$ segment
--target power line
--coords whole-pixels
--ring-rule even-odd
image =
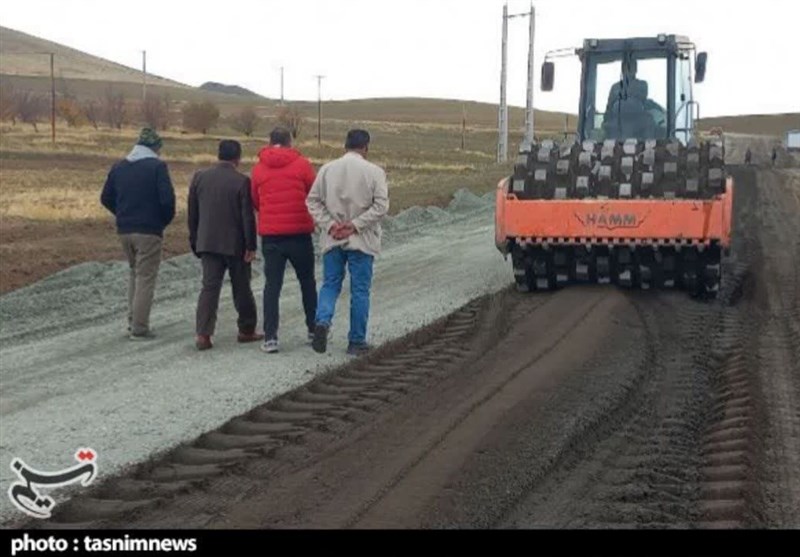
[[[280,103],[282,107],[284,104],[284,66],[280,66]]]
[[[51,138],[53,144],[56,140],[56,128],[55,124],[56,112],[55,89],[54,70],[54,52],[49,52],[50,64],[51,95]]]
[[[508,14],[508,5],[504,3],[503,12],[501,56],[501,69],[500,102],[498,113],[498,129],[497,162],[502,163],[507,161],[508,153],[508,123],[507,86],[507,54],[508,32],[508,20],[519,17],[529,17],[529,45],[528,60],[524,143],[530,144],[533,140],[534,120],[533,97],[533,81],[535,13],[532,3],[530,7],[530,11],[511,15]]]
[[[534,138],[534,108],[533,103],[534,89],[533,85],[534,73],[534,45],[535,23],[535,9],[531,3],[529,17],[529,40],[526,99],[525,126],[525,141],[528,145],[532,145]]]
[[[321,81],[327,76],[321,75],[316,75],[318,87],[318,145],[321,145],[321,123],[322,111],[321,88]]]
[[[497,162],[502,163],[506,162],[508,149],[508,117],[506,91],[507,83],[507,53],[508,31],[508,5],[504,4],[503,8],[502,31],[501,54],[500,102],[498,112],[498,129],[499,135],[497,149]]]
[[[143,78],[142,87],[142,102],[146,102],[147,81],[146,58],[146,50],[142,50],[142,70]]]

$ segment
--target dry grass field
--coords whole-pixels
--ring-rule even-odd
[[[0,294],[16,289],[67,267],[84,261],[118,259],[120,255],[112,220],[99,203],[99,193],[110,165],[126,154],[135,140],[137,128],[119,130],[58,127],[56,144],[52,144],[45,126],[36,134],[29,125],[2,126],[0,130]],[[445,205],[455,190],[464,187],[478,194],[490,191],[512,166],[495,164],[496,132],[492,125],[473,124],[469,114],[481,122],[490,120],[491,105],[469,104],[465,148],[461,150],[460,101],[426,101],[422,99],[385,100],[326,103],[321,146],[316,143],[316,120],[307,118],[296,146],[318,166],[342,153],[343,138],[348,127],[366,127],[373,136],[371,159],[387,169],[391,190],[391,210],[393,214],[414,205]],[[271,122],[265,118],[253,139],[239,136],[223,124],[207,136],[183,133],[178,127],[165,132],[164,158],[169,165],[178,201],[178,216],[166,234],[165,251],[167,256],[186,253],[185,206],[188,185],[193,171],[213,163],[219,138],[238,137],[245,151],[241,170],[249,173]],[[755,133],[787,128],[798,115],[778,115],[770,118],[742,116],[744,129]],[[551,125],[541,135],[558,136],[563,128],[560,115],[538,114],[537,125]],[[715,123],[727,131],[739,130],[739,118],[727,118]],[[510,136],[511,153],[522,138],[519,132]],[[364,119],[332,117],[364,114]],[[520,130],[521,119],[511,127]],[[271,109],[264,107],[263,114],[271,114]],[[427,124],[416,121],[429,117]]]
[[[110,165],[128,153],[139,129],[134,126],[118,131],[103,127],[68,128],[59,122],[56,144],[51,143],[44,115],[37,134],[29,124],[4,124],[0,132],[0,293],[13,290],[71,265],[92,260],[119,259],[120,253],[111,216],[99,205],[99,193]],[[371,158],[387,170],[391,189],[391,213],[396,213],[412,205],[446,204],[455,190],[465,187],[477,193],[489,192],[510,167],[495,165],[496,109],[492,104],[431,99],[366,99],[324,103],[324,123],[321,145],[316,140],[316,102],[292,103],[306,119],[296,146],[318,166],[340,154],[346,130],[355,126],[367,128],[373,136]],[[278,108],[276,100],[207,91],[149,75],[148,93],[169,98],[170,130],[166,131],[163,156],[169,165],[178,201],[177,221],[166,230],[165,249],[167,256],[187,252],[185,205],[189,180],[195,171],[214,162],[218,139],[236,136],[244,146],[243,171],[249,173]],[[141,95],[141,72],[31,35],[0,27],[0,78],[7,89],[48,97],[50,89],[48,56],[24,54],[34,52],[55,52],[56,88],[59,98],[68,93],[80,101],[102,99],[109,87],[134,103]],[[209,135],[187,134],[181,128],[181,109],[185,102],[208,100],[218,105],[222,118]],[[229,127],[229,117],[245,106],[254,106],[261,119],[253,138],[244,138]],[[537,112],[537,127],[545,127],[554,133],[563,130],[565,115]],[[524,109],[511,107],[509,113],[511,130],[522,130]],[[465,148],[461,149],[461,124],[465,115],[467,123]],[[514,150],[520,138],[519,132],[509,139]]]
[[[784,139],[786,130],[800,129],[800,113],[749,115],[703,118],[698,126],[703,130],[709,130],[716,127],[722,128],[725,132],[734,133],[769,135]]]
[[[119,132],[103,129],[58,127],[55,145],[46,131],[34,133],[30,127],[19,124],[0,127],[0,294],[12,290],[72,265],[86,261],[118,259],[120,255],[112,218],[99,203],[99,194],[110,165],[126,155],[136,138],[137,129],[131,128]],[[317,166],[340,155],[345,134],[349,127],[364,127],[372,133],[371,159],[386,169],[390,181],[391,214],[414,205],[445,205],[457,189],[466,188],[476,193],[489,192],[511,167],[494,163],[496,132],[490,128],[471,128],[467,131],[465,149],[461,150],[461,129],[455,125],[325,120],[321,146],[315,138],[316,122],[309,120],[296,145]],[[164,132],[165,144],[162,154],[169,166],[178,202],[178,216],[166,233],[165,251],[168,256],[188,252],[185,218],[185,206],[189,181],[196,170],[214,162],[218,139],[233,136],[243,143],[244,155],[241,170],[248,174],[264,142],[262,138],[237,137],[232,131],[207,135],[187,134],[174,130]],[[512,148],[520,141],[518,134],[511,137]]]
[[[87,128],[59,130],[57,142],[53,145],[47,132],[36,133],[20,125],[3,127],[0,139],[0,156],[3,162],[0,192],[0,217],[23,217],[41,220],[70,220],[104,217],[104,212],[96,198],[110,164],[125,155],[135,141],[137,130],[132,128],[117,132]],[[477,192],[486,191],[508,168],[494,164],[494,131],[485,129],[468,130],[465,150],[460,149],[460,130],[452,127],[394,123],[326,121],[322,144],[318,145],[315,138],[300,138],[296,145],[317,166],[341,154],[344,134],[350,126],[365,126],[373,136],[371,159],[385,168],[391,178],[394,196],[393,212],[418,203],[445,203],[456,188],[465,187]],[[191,174],[197,169],[215,162],[217,140],[234,134],[195,135],[167,131],[162,155],[169,164],[181,208]],[[242,170],[248,173],[264,143],[263,139],[238,137],[244,148]]]

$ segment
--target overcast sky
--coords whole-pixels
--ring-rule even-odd
[[[454,98],[497,103],[499,95],[501,16],[503,0],[238,0],[208,2],[195,0],[28,0],[1,2],[0,15],[2,25],[48,39],[124,64],[139,67],[142,49],[148,49],[148,71],[192,85],[211,80],[240,85],[272,98],[280,95],[279,68],[285,66],[285,94],[288,99],[315,99],[318,91],[314,74],[324,74],[323,99],[407,96]],[[800,112],[800,50],[799,41],[800,1],[796,0],[549,0],[536,0],[536,108],[576,112],[578,80],[575,63],[559,63],[556,68],[556,89],[550,93],[538,92],[538,70],[546,50],[580,45],[584,37],[650,36],[662,32],[688,35],[709,57],[706,81],[695,90],[704,116],[728,114]],[[509,103],[524,106],[528,24],[524,18],[510,21],[509,60]],[[526,11],[531,3],[527,0],[509,0],[510,13]]]

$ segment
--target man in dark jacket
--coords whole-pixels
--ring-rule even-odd
[[[196,346],[200,351],[212,348],[211,337],[214,333],[220,294],[224,275],[227,268],[231,279],[234,305],[238,314],[238,342],[250,342],[262,340],[263,336],[255,332],[257,321],[257,310],[251,287],[251,264],[257,248],[255,221],[250,195],[250,179],[236,170],[241,158],[241,144],[232,140],[223,140],[219,143],[218,164],[208,169],[199,171],[194,175],[189,189],[188,206],[188,219],[191,249],[201,259],[203,273],[202,288],[198,301],[196,319]]]
[[[262,248],[265,270],[264,305],[264,324],[265,340],[261,349],[268,353],[278,352],[279,300],[287,260],[291,263],[300,284],[309,342],[313,336],[317,302],[312,235],[314,231],[314,222],[306,207],[306,198],[315,178],[315,173],[309,161],[291,146],[291,133],[283,128],[275,128],[270,135],[270,143],[259,152],[259,161],[252,171],[252,194],[253,204],[258,213],[258,231],[262,238]]]
[[[162,140],[154,130],[143,128],[137,143],[127,157],[113,166],[110,171],[101,194],[101,203],[115,216],[118,234],[130,267],[128,295],[128,328],[132,341],[153,338],[149,322],[156,280],[161,258],[163,230],[173,221],[175,213],[175,195],[166,163],[157,157],[162,145]]]

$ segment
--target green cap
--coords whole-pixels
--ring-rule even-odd
[[[137,144],[142,145],[156,151],[160,149],[163,143],[162,138],[158,135],[156,131],[150,128],[143,128],[140,133]]]

